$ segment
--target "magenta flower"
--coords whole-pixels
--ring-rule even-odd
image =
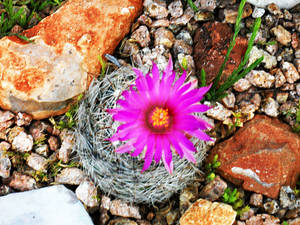
[[[185,158],[194,163],[196,163],[193,153],[197,151],[188,137],[193,136],[202,140],[209,141],[212,139],[202,131],[210,127],[208,123],[192,113],[207,111],[211,107],[198,103],[211,86],[203,87],[198,89],[192,88],[191,82],[185,84],[186,72],[183,73],[179,79],[175,81],[175,73],[171,58],[170,59],[167,67],[164,71],[161,80],[157,65],[153,62],[152,77],[148,73],[145,77],[140,70],[134,69],[137,76],[135,84],[121,94],[124,98],[117,101],[120,108],[108,110],[113,115],[113,119],[121,123],[116,132],[109,140],[112,141],[127,141],[125,144],[116,149],[116,153],[129,153],[134,157],[138,156],[145,150],[144,164],[142,172],[150,168],[153,158],[157,164],[162,159],[167,170],[171,174],[173,170],[172,151],[177,152],[181,158]]]

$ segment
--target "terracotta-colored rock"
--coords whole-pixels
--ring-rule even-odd
[[[0,107],[14,111],[22,111],[33,115],[34,119],[39,119],[58,114],[63,113],[70,102],[87,88],[92,78],[98,74],[101,66],[98,57],[107,53],[112,54],[115,48],[129,30],[131,23],[139,13],[142,7],[142,0],[117,0],[113,1],[109,0],[69,0],[55,13],[44,19],[39,24],[28,30],[21,33],[35,42],[29,43],[20,39],[15,36],[5,37],[0,40]]]
[[[233,210],[231,206],[223,203],[213,202],[208,201],[203,199],[199,199],[186,211],[180,219],[180,225],[231,225],[234,223],[236,215],[236,211]]]
[[[216,76],[224,60],[231,39],[233,35],[231,28],[227,24],[218,22],[206,22],[203,26],[196,30],[194,39],[195,43],[194,52],[194,59],[196,67],[199,72],[202,68],[205,70],[207,83],[211,83]],[[238,36],[236,40],[236,44],[233,49],[231,53],[225,69],[222,76],[221,81],[223,81],[237,68],[241,61],[241,59],[245,52],[246,51],[248,42],[246,38]]]
[[[293,133],[288,125],[284,124],[277,119],[261,115],[256,115],[253,120],[247,123],[231,138],[215,146],[207,159],[211,161],[215,154],[218,154],[221,165],[218,169],[219,173],[226,179],[238,185],[243,185],[243,189],[266,195],[272,198],[277,198],[281,185],[294,187],[300,174],[300,138],[297,134]]]

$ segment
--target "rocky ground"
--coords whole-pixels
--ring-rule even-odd
[[[191,217],[199,215],[198,220],[207,220],[207,210],[216,218],[226,218],[230,221],[219,224],[229,224],[237,211],[235,224],[258,225],[286,224],[293,225],[300,225],[300,184],[297,180],[300,170],[299,134],[300,128],[300,74],[300,8],[299,4],[290,10],[280,9],[274,4],[270,5],[265,9],[246,4],[243,16],[242,28],[228,66],[224,73],[224,77],[229,76],[239,63],[247,47],[247,43],[255,18],[262,17],[262,24],[255,41],[255,45],[250,54],[250,63],[263,55],[264,59],[263,63],[228,90],[228,95],[219,102],[206,114],[215,125],[210,134],[215,140],[214,146],[209,154],[208,160],[214,165],[221,162],[216,171],[206,162],[202,169],[206,173],[198,177],[197,181],[172,197],[168,202],[153,206],[128,204],[110,196],[105,196],[84,173],[72,149],[75,141],[72,129],[72,115],[37,121],[24,113],[14,113],[0,110],[0,196],[15,192],[30,190],[55,184],[63,184],[75,192],[77,197],[84,204],[95,224],[180,224],[190,224]],[[201,67],[207,71],[207,82],[211,82],[223,60],[232,34],[239,1],[233,0],[218,1],[214,0],[196,0],[195,5],[200,9],[197,13],[184,1],[177,0],[173,1],[145,0],[143,12],[132,26],[130,34],[124,39],[115,52],[114,56],[121,65],[129,64],[138,67],[151,67],[153,59],[161,69],[165,68],[170,54],[179,72],[184,63],[192,79],[198,79]],[[46,12],[40,12],[41,17],[48,15],[52,8],[48,8]],[[247,163],[248,171],[238,169]],[[112,63],[109,70],[113,70],[117,66]],[[218,159],[213,162],[214,155],[218,155]],[[228,207],[220,202],[231,205],[233,209]],[[12,29],[21,30],[18,25]],[[237,168],[235,172],[227,168]],[[197,201],[187,212],[190,205]]]

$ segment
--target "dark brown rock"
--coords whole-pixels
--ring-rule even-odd
[[[216,176],[216,178],[212,181],[210,182],[206,185],[204,187],[201,191],[199,195],[202,198],[204,198],[211,201],[214,201],[218,199],[223,195],[225,190],[227,187],[227,183],[224,181],[218,176]]]
[[[231,138],[215,146],[209,156],[209,160],[213,159],[214,155],[218,154],[221,165],[218,170],[224,178],[238,185],[242,185],[245,190],[253,191],[257,193],[260,193],[272,198],[277,198],[280,190],[280,187],[284,185],[294,187],[299,176],[300,172],[300,138],[297,134],[293,133],[288,125],[284,124],[277,119],[260,115],[256,115],[254,119],[246,124]]]
[[[218,22],[207,22],[201,27],[196,31],[194,39],[195,44],[194,53],[194,61],[195,61],[197,70],[200,71],[202,67],[206,72],[206,79],[208,83],[211,83],[216,76],[224,60],[230,41],[232,37],[233,33],[231,29],[227,24]],[[231,53],[225,69],[223,72],[222,78],[223,82],[233,71],[240,64],[242,56],[243,56],[247,48],[248,39],[238,36],[236,40],[236,44]]]
[[[48,142],[49,146],[52,151],[56,151],[59,147],[59,141],[57,137],[53,136],[51,136],[48,140]]]

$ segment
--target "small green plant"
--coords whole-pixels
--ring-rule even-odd
[[[42,171],[34,171],[32,175],[32,176],[35,180],[36,182],[47,183],[49,181],[48,174]]]
[[[289,225],[287,221],[283,221],[282,225]]]
[[[238,127],[242,127],[243,123],[242,124],[241,119],[242,115],[241,112],[234,112],[232,113],[233,117],[233,123],[228,124],[230,132],[231,131],[235,129]]]
[[[69,162],[71,163],[66,164],[62,163],[62,161],[60,160],[58,161],[57,161],[49,165],[50,177],[54,177],[57,176],[58,173],[64,168],[66,168],[79,167],[79,163],[74,161]]]
[[[257,18],[254,24],[251,36],[248,42],[248,46],[244,56],[238,68],[234,70],[227,80],[219,87],[219,83],[227,62],[229,59],[230,54],[232,50],[235,45],[237,37],[241,28],[241,22],[242,18],[243,10],[246,0],[242,0],[240,4],[234,30],[234,34],[231,41],[223,62],[216,77],[210,90],[207,94],[207,99],[211,101],[215,101],[219,100],[223,98],[227,95],[225,91],[229,88],[236,82],[240,79],[244,77],[253,69],[263,61],[263,56],[258,59],[248,67],[244,68],[248,61],[250,56],[250,53],[253,47],[255,38],[261,24],[261,18]],[[201,77],[205,75],[205,71],[201,71]]]
[[[58,123],[58,125],[53,117],[49,118],[49,120],[53,126],[57,127],[56,128],[61,130],[66,128],[70,129],[74,127],[76,125],[75,116],[78,110],[79,105],[79,101],[83,98],[83,94],[80,94],[77,98],[77,102],[70,106],[70,108],[65,114],[66,119],[64,120],[60,120]]]
[[[215,169],[217,169],[221,164],[218,160],[218,155],[216,154],[213,159],[212,163],[208,163],[206,166],[207,175],[206,180],[209,182],[215,179]]]
[[[239,198],[239,192],[238,192],[236,187],[233,191],[231,188],[226,188],[223,195],[223,202],[229,204],[234,204]]]
[[[241,216],[242,215],[250,210],[250,206],[248,205],[247,205],[242,208],[237,210],[237,215]]]
[[[25,0],[16,2],[12,0],[4,0],[0,2],[3,5],[4,11],[1,15],[0,20],[0,38],[4,36],[16,36],[23,40],[29,42],[33,42],[25,36],[18,33],[13,33],[9,31],[17,24],[19,25],[24,29],[28,29],[29,25],[32,18],[35,17],[39,20],[43,19],[37,14],[44,9],[49,6],[60,6],[63,0]],[[26,5],[30,12],[28,16],[25,11],[26,10],[22,7],[15,11],[17,5],[21,6]]]
[[[36,139],[33,144],[35,146],[37,146],[45,144],[46,139],[46,135],[44,133],[40,138]]]
[[[101,56],[98,56],[99,61],[101,65],[101,74],[100,74],[102,78],[105,76],[106,71],[107,67],[107,63],[105,62]]]
[[[188,5],[196,12],[200,11],[199,10],[198,8],[193,1],[194,0],[187,0]]]
[[[182,73],[184,69],[185,71],[188,69],[188,65],[187,58],[186,57],[183,57],[181,64],[181,73]]]
[[[295,118],[296,116],[296,121],[294,126],[293,127],[293,131],[299,133],[300,131],[300,100],[299,100],[296,113]]]

